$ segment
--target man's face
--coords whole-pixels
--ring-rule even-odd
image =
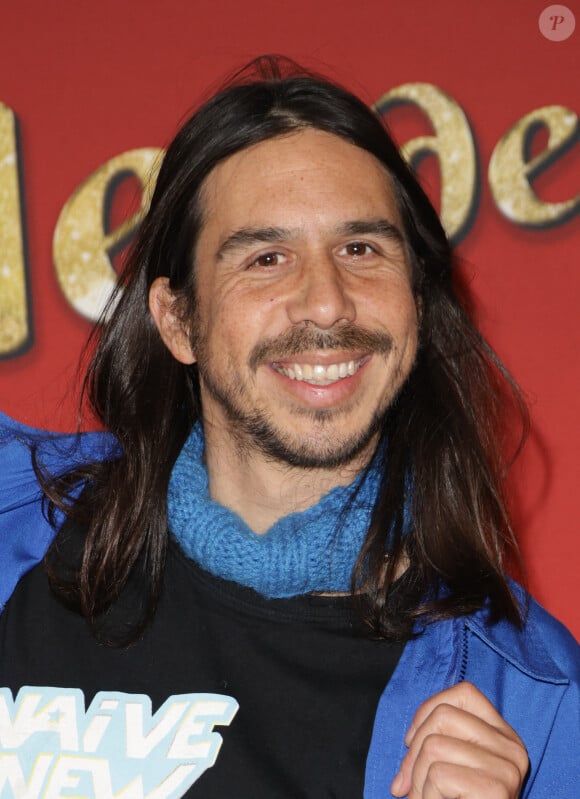
[[[397,207],[387,173],[372,155],[331,134],[309,129],[260,143],[230,157],[209,174],[202,193],[204,221],[195,254],[198,311],[195,322],[193,352],[199,368],[204,425],[212,440],[233,442],[249,456],[272,458],[292,465],[329,468],[367,460],[376,443],[378,424],[412,368],[417,348],[417,314]]]

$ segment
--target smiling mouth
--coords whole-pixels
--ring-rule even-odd
[[[318,386],[325,386],[330,385],[355,374],[362,365],[365,359],[363,358],[358,360],[352,360],[338,363],[334,363],[327,366],[320,364],[302,364],[296,363],[286,366],[276,363],[271,364],[274,370],[290,379]]]

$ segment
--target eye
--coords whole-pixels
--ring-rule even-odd
[[[353,258],[369,255],[375,252],[374,248],[370,245],[364,242],[354,241],[355,242],[350,242],[343,247],[340,253]]]
[[[250,268],[255,266],[265,268],[269,268],[280,265],[283,261],[283,255],[278,252],[269,252],[258,255],[250,264]]]

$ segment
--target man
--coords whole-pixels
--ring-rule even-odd
[[[516,397],[502,367],[473,327],[453,289],[451,252],[436,215],[377,118],[359,100],[336,86],[302,73],[280,74],[288,65],[264,58],[204,105],[180,131],[165,157],[148,214],[139,232],[119,296],[111,304],[85,384],[93,408],[113,437],[82,442],[74,457],[31,435],[36,469],[59,530],[42,565],[33,566],[14,589],[1,616],[0,784],[10,795],[214,797],[468,797],[474,799],[577,797],[579,784],[579,657],[573,639],[505,577],[503,564],[512,536],[502,496],[503,461],[497,443],[503,393]],[[18,558],[3,544],[18,576],[45,553],[47,533],[37,509],[27,507]],[[23,460],[9,430],[8,456]]]

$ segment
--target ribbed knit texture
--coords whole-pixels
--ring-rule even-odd
[[[170,481],[168,495],[169,528],[187,556],[214,575],[252,588],[267,598],[281,598],[313,592],[345,592],[350,590],[353,568],[369,527],[380,476],[373,470],[357,478],[350,486],[334,488],[315,505],[301,512],[293,513],[279,520],[264,534],[255,534],[236,513],[210,498],[207,471],[203,463],[204,440],[201,423],[194,427],[175,464]]]

